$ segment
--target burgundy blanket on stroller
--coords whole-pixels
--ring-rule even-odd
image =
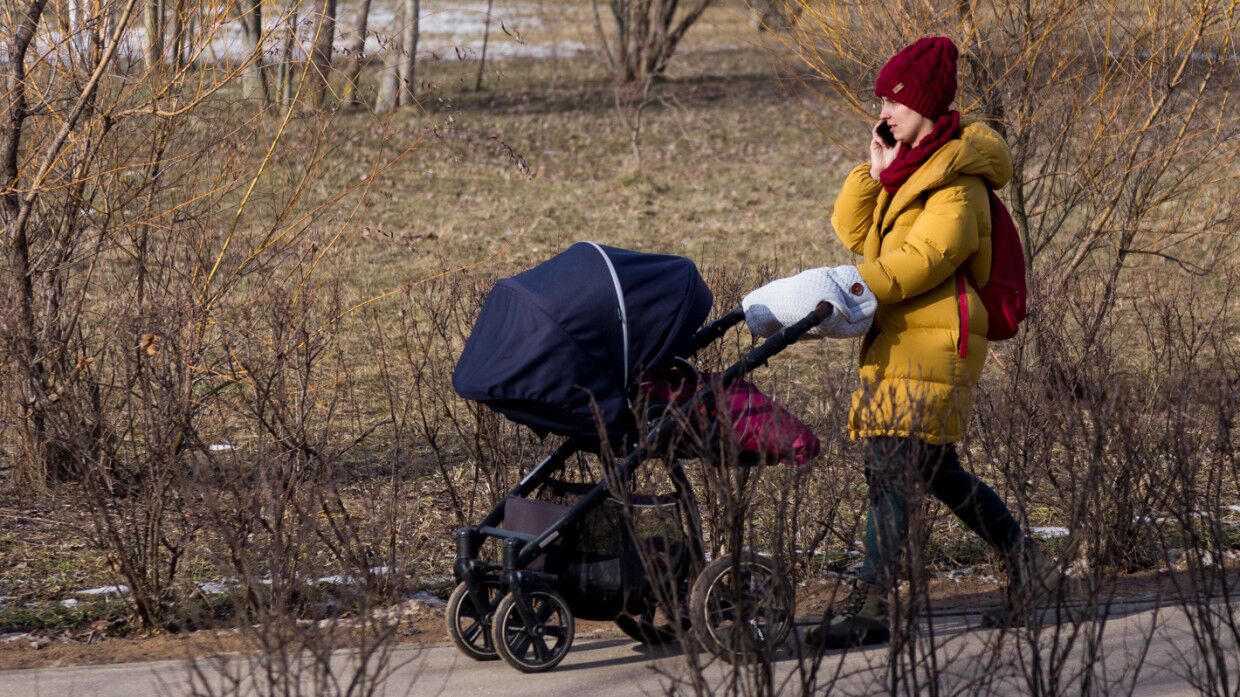
[[[756,455],[768,463],[792,461],[799,465],[812,460],[820,451],[820,443],[810,428],[764,393],[755,384],[741,378],[723,391],[723,400],[716,398],[716,404],[726,404],[733,436],[739,451]],[[694,373],[687,380],[653,379],[642,383],[643,393],[647,399],[680,403],[686,402],[704,386],[720,378],[716,373]],[[716,421],[718,414],[707,414],[709,421]]]

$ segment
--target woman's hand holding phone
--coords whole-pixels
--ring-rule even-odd
[[[886,135],[890,135],[890,130],[883,121],[879,121],[871,131],[870,152],[871,167],[870,174],[873,179],[878,180],[882,172],[893,162],[899,151],[899,144],[891,135],[891,145],[884,139],[880,128],[886,129]]]

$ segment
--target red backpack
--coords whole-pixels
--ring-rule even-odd
[[[992,341],[1008,340],[1016,335],[1020,324],[1027,316],[1026,300],[1028,293],[1025,274],[1025,259],[1019,233],[1004,203],[990,190],[992,256],[990,276],[986,285],[977,289],[988,316],[987,338]],[[961,326],[959,355],[962,359],[967,355],[968,339],[968,302],[964,268],[956,273],[956,279]]]

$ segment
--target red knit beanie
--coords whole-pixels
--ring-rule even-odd
[[[880,71],[875,85],[875,95],[902,103],[928,118],[936,119],[946,113],[955,97],[957,86],[957,48],[949,37],[934,36],[922,38],[905,47],[890,58]]]

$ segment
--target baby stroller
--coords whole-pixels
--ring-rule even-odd
[[[692,261],[681,257],[633,252],[590,243],[578,243],[537,267],[498,282],[488,295],[452,377],[455,391],[537,431],[565,437],[564,443],[534,467],[478,524],[457,530],[456,585],[445,610],[448,633],[461,651],[475,660],[501,659],[524,673],[554,669],[572,646],[575,618],[616,622],[625,633],[643,643],[673,642],[688,628],[707,651],[733,661],[782,642],[792,628],[795,608],[792,585],[766,556],[747,551],[725,555],[707,564],[696,505],[680,460],[710,458],[701,434],[712,429],[709,416],[733,401],[731,430],[747,418],[735,408],[737,387],[753,388],[742,379],[829,316],[833,308],[826,303],[749,352],[721,375],[682,390],[684,379],[651,383],[650,375],[697,374],[687,360],[745,318],[740,308],[703,327],[714,299]],[[810,432],[768,400],[761,413],[783,412],[784,422],[764,421],[740,436],[742,454],[755,461],[813,458],[819,445]],[[556,479],[578,453],[615,454],[606,476],[591,485]],[[655,458],[664,462],[674,493],[662,495],[628,494],[638,468]],[[660,619],[655,583],[671,582],[682,605]],[[486,561],[481,554],[487,539],[501,544],[499,561]],[[699,429],[694,438],[677,438],[688,428]]]

